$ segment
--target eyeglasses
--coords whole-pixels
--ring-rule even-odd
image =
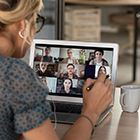
[[[70,70],[75,69],[72,67],[66,69]]]
[[[42,16],[38,14],[37,13],[37,17],[36,21],[37,25],[37,29],[36,33],[39,33],[42,29],[44,25],[46,19],[47,18]]]

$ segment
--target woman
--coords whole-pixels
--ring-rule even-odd
[[[18,140],[18,134],[23,134],[26,140],[43,140],[47,139],[52,140],[57,140],[59,139],[53,128],[53,126],[49,118],[52,113],[48,101],[45,99],[48,92],[47,88],[41,83],[39,78],[35,72],[25,63],[18,59],[24,57],[32,42],[36,32],[39,32],[43,26],[37,31],[36,19],[41,17],[36,15],[40,11],[43,6],[42,0],[0,0],[0,139],[5,140]],[[89,78],[85,83],[83,90],[83,107],[81,115],[87,116],[89,118],[83,117],[79,117],[75,123],[66,133],[63,138],[63,140],[70,139],[78,140],[89,139],[93,128],[91,121],[95,124],[98,119],[100,115],[107,107],[112,101],[111,93],[114,87],[111,83],[109,79],[105,80],[105,76],[103,73],[97,80],[95,85],[90,92],[86,91],[86,87],[96,81]]]
[[[44,85],[45,85],[48,90],[49,93],[49,88],[47,84],[46,77],[41,77],[41,80]]]
[[[107,74],[106,68],[103,66],[101,66],[98,71],[98,76],[102,73]]]
[[[104,65],[105,66],[109,66],[108,62],[104,59],[101,57],[105,54],[104,53],[103,49],[96,49],[94,52],[95,59],[94,57],[94,59],[90,61],[89,65],[96,65],[100,66]]]
[[[58,93],[72,94],[76,94],[72,89],[73,82],[72,84],[72,79],[68,78],[64,78],[66,79],[63,79],[63,87],[62,88]]]
[[[43,56],[43,62],[54,62],[54,57],[50,56],[51,48],[52,47],[46,47],[45,50],[45,54],[47,55]]]

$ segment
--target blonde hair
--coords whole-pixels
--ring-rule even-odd
[[[40,11],[42,9],[43,5],[42,0],[0,0],[0,31],[4,31],[4,30],[7,24],[8,25],[17,22],[23,19],[27,19],[28,20],[28,24],[27,29],[28,33],[25,34],[27,35],[26,38],[28,36],[29,41],[32,42],[33,38],[33,34],[32,30],[34,23],[35,25],[36,18],[35,20],[36,14],[36,13]]]

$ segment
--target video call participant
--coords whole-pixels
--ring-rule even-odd
[[[106,68],[103,66],[101,66],[98,71],[98,73],[97,77],[102,73],[107,74]]]
[[[46,47],[45,50],[45,56],[43,56],[43,62],[54,62],[54,57],[50,56],[51,48],[52,47]]]
[[[74,79],[78,79],[78,77],[75,73],[78,71],[74,71],[75,67],[73,64],[68,64],[67,67],[67,72],[62,75],[62,78],[69,78]]]
[[[77,59],[73,57],[73,50],[72,49],[68,49],[67,51],[68,57],[63,59],[62,62],[62,63],[66,63],[79,64],[79,63]]]
[[[53,77],[53,73],[52,75],[51,70],[50,72],[47,68],[47,62],[40,62],[40,68],[36,73],[40,76],[44,76]]]
[[[102,49],[96,49],[94,52],[95,59],[94,57],[94,59],[90,61],[89,65],[96,65],[100,66],[104,65],[105,66],[109,66],[109,65],[107,61],[108,60],[106,60],[103,58],[102,57],[104,54],[104,50]]]
[[[41,77],[41,80],[44,85],[45,85],[49,92],[49,88],[47,84],[46,77]]]
[[[68,78],[64,78],[63,81],[63,85],[60,91],[57,92],[59,93],[72,94],[77,94],[72,90],[73,82],[72,84],[72,79]]]

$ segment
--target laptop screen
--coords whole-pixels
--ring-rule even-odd
[[[30,64],[38,75],[41,80],[45,86],[49,89],[49,95],[66,96],[78,97],[82,97],[82,88],[84,84],[84,81],[88,78],[97,79],[98,75],[101,73],[105,73],[106,75],[111,74],[113,75],[110,77],[111,81],[115,84],[116,75],[117,59],[114,52],[114,49],[116,49],[116,44],[96,43],[85,42],[67,41],[45,40],[34,40],[35,43],[32,45],[31,49]],[[115,61],[112,59],[116,59]]]

